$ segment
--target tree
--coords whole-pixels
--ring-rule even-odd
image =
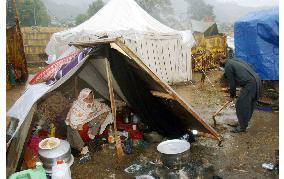
[[[41,26],[48,26],[51,20],[50,21],[50,16],[48,15],[47,10],[45,6],[42,2],[41,0],[18,0],[16,2],[18,13],[19,11],[20,22],[22,26],[32,26],[36,25]],[[7,0],[6,8],[7,12],[6,21],[8,25],[13,25],[15,21],[15,13],[12,4],[12,0]]]
[[[187,13],[191,19],[194,19],[200,21],[204,19],[204,18],[211,17],[213,19],[215,19],[214,11],[213,10],[213,6],[210,5],[205,3],[203,0],[186,0],[189,6],[188,5]]]
[[[173,15],[174,13],[171,2],[170,0],[136,0],[137,3],[146,11],[152,16],[159,21],[165,23],[167,23],[167,19],[168,17]]]
[[[95,1],[91,4],[89,6],[86,14],[81,14],[77,16],[75,20],[76,20],[76,25],[78,25],[82,23],[91,17],[96,13],[104,6],[104,2],[101,0],[97,0]]]
[[[75,19],[75,24],[78,25],[87,20],[88,18],[86,14],[79,14]]]

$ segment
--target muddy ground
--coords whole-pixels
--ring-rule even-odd
[[[220,148],[217,141],[208,138],[198,137],[196,142],[191,144],[191,162],[196,163],[199,167],[198,171],[191,171],[196,173],[191,178],[211,178],[214,176],[219,176],[223,178],[239,178],[256,179],[278,178],[278,174],[273,171],[269,171],[261,167],[262,163],[274,162],[275,150],[279,148],[279,114],[276,112],[255,110],[251,122],[250,127],[246,133],[236,134],[230,132],[231,128],[227,124],[237,120],[234,107],[232,106],[225,109],[223,113],[216,117],[218,126],[214,129],[223,136],[224,140]],[[115,149],[110,149],[108,145],[103,146],[102,149],[94,153],[92,160],[84,164],[80,164],[77,157],[71,168],[73,179],[100,178],[133,178],[137,174],[127,174],[124,169],[135,163],[140,164],[147,160],[155,162],[159,159],[159,155],[156,150],[157,144],[153,143],[136,149],[129,155],[125,155],[121,161],[117,160]],[[207,78],[203,87],[200,86],[200,74],[194,72],[194,83],[191,83],[183,85],[173,86],[179,95],[183,97],[185,101],[189,103],[194,109],[209,125],[213,126],[212,114],[226,101],[225,93],[220,92],[221,87],[218,81],[222,73],[218,71],[213,71],[208,74],[211,84]],[[7,91],[7,109],[15,101],[23,87],[23,85]],[[148,173],[144,171],[142,174]],[[164,176],[160,175],[161,179]]]

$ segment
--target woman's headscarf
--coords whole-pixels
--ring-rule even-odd
[[[81,91],[76,101],[75,101],[70,109],[66,119],[65,121],[67,125],[69,125],[74,129],[80,129],[84,124],[89,122],[102,114],[110,111],[110,108],[105,104],[98,101],[94,100],[90,103],[88,103],[84,101],[92,91],[91,89],[86,88],[82,90]]]

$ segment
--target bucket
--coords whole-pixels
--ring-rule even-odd
[[[180,168],[188,163],[190,159],[190,143],[184,140],[175,139],[173,140],[169,140],[162,142],[157,146],[157,150],[160,152],[160,156],[161,160],[165,166],[172,168]]]

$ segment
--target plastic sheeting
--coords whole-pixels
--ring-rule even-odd
[[[251,13],[241,19],[235,23],[234,27],[235,43],[235,52],[236,56],[251,64],[255,71],[258,73],[262,80],[279,80],[279,11],[277,7],[273,9],[260,11]]]
[[[55,83],[51,85],[48,85],[44,83],[41,83],[33,85],[28,85],[25,91],[15,103],[7,112],[7,116],[19,119],[19,122],[17,127],[9,142],[8,143],[12,140],[15,135],[22,125],[27,116],[35,103],[42,97],[49,92],[50,92],[56,89],[64,83],[72,76],[73,76],[76,71],[81,67],[88,58],[88,54],[83,60],[66,75],[62,78],[61,78]]]

